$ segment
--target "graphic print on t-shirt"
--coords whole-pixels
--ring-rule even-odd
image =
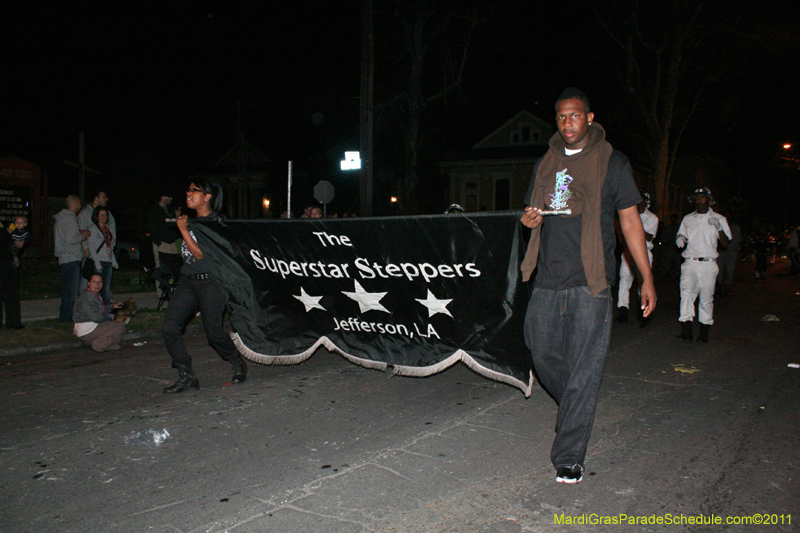
[[[190,251],[184,239],[181,248],[181,254],[183,258],[184,263],[188,265],[197,261]],[[193,239],[195,243],[198,242],[192,230],[188,230]]]
[[[567,201],[571,196],[573,192],[569,190],[569,186],[572,180],[574,179],[567,174],[567,168],[557,173],[555,182],[554,193],[550,195],[552,199],[549,207],[554,210],[565,209],[568,205]]]

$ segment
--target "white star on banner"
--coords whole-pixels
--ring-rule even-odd
[[[446,314],[452,318],[452,315],[446,307],[453,299],[437,299],[429,289],[428,290],[427,299],[414,299],[428,308],[429,318],[438,313]]]
[[[374,293],[366,292],[360,284],[355,280],[355,292],[341,292],[358,303],[361,313],[371,310],[383,311],[384,312],[389,313],[391,312],[379,303],[382,298],[388,293],[386,292],[378,292]]]
[[[292,295],[297,299],[302,302],[305,307],[306,312],[308,312],[312,309],[320,309],[324,311],[328,311],[324,307],[319,304],[319,302],[322,298],[322,296],[309,296],[301,286],[301,295]]]

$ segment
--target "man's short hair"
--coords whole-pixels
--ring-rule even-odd
[[[570,99],[579,99],[584,105],[585,109],[585,113],[589,113],[591,111],[588,96],[582,91],[574,87],[570,87],[563,90],[561,94],[556,101],[556,106],[558,102]]]

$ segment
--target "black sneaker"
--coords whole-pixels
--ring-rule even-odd
[[[629,322],[628,309],[627,307],[619,307],[618,314],[616,321],[618,323],[625,323]]]
[[[556,482],[561,483],[574,484],[582,482],[582,469],[578,464],[571,467],[559,467],[557,470]]]

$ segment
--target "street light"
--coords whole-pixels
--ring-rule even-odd
[[[361,164],[360,153],[357,151],[353,151],[351,152],[345,152],[345,159],[340,162],[341,168],[343,170],[361,170]]]

